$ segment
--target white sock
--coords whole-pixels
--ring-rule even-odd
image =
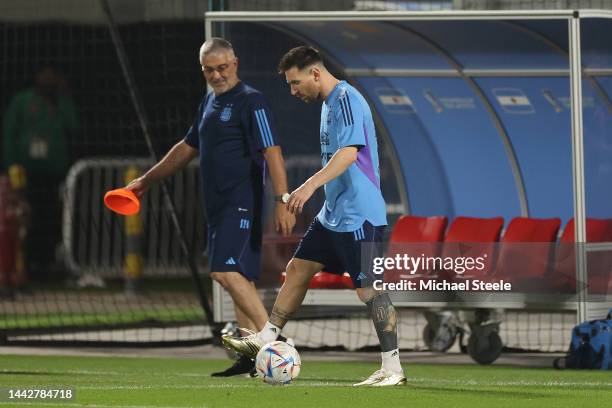
[[[259,337],[263,342],[265,344],[275,341],[281,332],[281,328],[277,327],[277,326],[272,324],[268,321],[263,328],[258,334]]]
[[[394,373],[404,373],[399,359],[399,349],[395,349],[387,352],[381,352],[382,362],[382,368]]]

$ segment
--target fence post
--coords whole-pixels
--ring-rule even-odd
[[[131,295],[136,293],[138,281],[142,274],[144,263],[141,250],[142,234],[142,220],[140,212],[130,216],[126,216],[125,220],[126,248],[124,263],[124,289],[126,294]],[[126,185],[139,176],[141,171],[135,166],[130,166],[126,169],[124,181]]]

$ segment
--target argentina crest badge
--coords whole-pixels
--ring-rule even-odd
[[[231,105],[226,105],[223,109],[220,115],[220,120],[224,122],[225,122],[229,121],[231,117],[232,109]]]

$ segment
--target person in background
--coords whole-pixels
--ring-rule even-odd
[[[57,266],[55,262],[55,255],[61,232],[61,203],[59,189],[65,177],[70,164],[68,142],[76,134],[78,127],[77,112],[74,103],[66,91],[66,81],[55,67],[48,65],[40,68],[35,74],[34,85],[19,92],[13,96],[4,115],[3,122],[3,160],[5,167],[20,166],[24,169],[26,182],[25,195],[31,209],[31,224],[25,243],[25,256],[30,274],[39,277],[49,276],[51,269]]]

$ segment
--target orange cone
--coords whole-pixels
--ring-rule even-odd
[[[122,215],[132,215],[138,213],[140,209],[140,201],[132,191],[123,188],[112,190],[107,192],[104,197],[104,204],[111,210]]]

